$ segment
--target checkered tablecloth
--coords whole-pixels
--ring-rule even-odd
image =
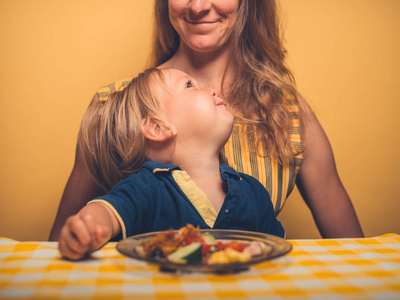
[[[390,234],[380,237],[359,239],[315,240],[290,240],[294,248],[289,255],[270,261],[259,264],[243,272],[225,275],[194,273],[170,273],[160,272],[156,266],[122,256],[115,248],[115,243],[109,243],[101,250],[94,253],[93,258],[78,262],[62,260],[57,250],[57,242],[20,242],[0,237],[0,299],[177,299],[321,299],[326,300],[335,299],[400,299],[400,235]]]

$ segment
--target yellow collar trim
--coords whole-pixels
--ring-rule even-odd
[[[196,184],[185,171],[179,170],[173,170],[172,175],[177,184],[186,195],[190,201],[199,213],[205,222],[208,226],[213,227],[216,220],[218,214],[206,195]]]
[[[167,168],[157,168],[153,169],[152,173],[153,171],[153,175],[154,174],[158,172],[167,172],[171,169]]]

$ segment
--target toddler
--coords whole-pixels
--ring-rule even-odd
[[[122,91],[114,92],[107,101],[99,101],[92,104],[83,118],[80,136],[88,166],[95,179],[109,193],[91,201],[75,215],[71,216],[62,228],[59,244],[60,253],[66,258],[74,260],[82,259],[114,237],[118,239],[141,233],[164,230],[171,228],[177,229],[189,223],[204,229],[236,229],[268,233],[283,237],[285,233],[280,223],[276,220],[268,192],[256,179],[219,163],[219,152],[230,136],[233,124],[233,114],[227,109],[225,101],[217,96],[215,91],[200,89],[194,79],[179,70],[169,69],[160,70],[152,68],[141,73]]]

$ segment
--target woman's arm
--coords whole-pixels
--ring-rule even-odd
[[[58,241],[61,229],[68,217],[77,213],[92,199],[105,193],[104,190],[97,186],[90,173],[85,160],[84,155],[80,149],[79,140],[76,149],[76,153],[74,166],[67,183],[59,205],[58,211],[50,234],[49,241]],[[93,98],[92,103],[98,101],[97,93]]]
[[[296,183],[300,192],[311,211],[322,238],[364,237],[364,236],[355,211],[350,199],[340,180],[336,167],[332,150],[328,139],[323,129],[309,107],[305,122],[305,142],[303,156],[303,163],[301,167],[297,178]]]

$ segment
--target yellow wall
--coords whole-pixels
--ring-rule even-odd
[[[150,47],[152,22],[152,1],[128,0],[36,0],[4,1],[0,0],[0,97],[1,101],[0,118],[0,235],[20,240],[43,240],[47,239],[65,183],[73,165],[76,137],[81,117],[97,88],[112,81],[136,74],[145,67]],[[400,231],[399,213],[399,160],[397,156],[400,140],[397,117],[400,107],[398,88],[400,81],[400,2],[396,0],[282,0],[282,6],[290,64],[296,76],[299,88],[314,109],[330,139],[341,177],[353,201],[367,236]],[[290,237],[318,237],[311,215],[296,191],[288,201],[280,217]]]

